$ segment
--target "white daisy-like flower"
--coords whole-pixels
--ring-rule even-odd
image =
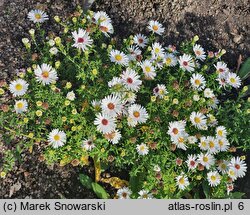
[[[122,72],[124,73],[121,74],[122,81],[125,86],[128,90],[131,90],[137,92],[139,90],[142,83],[142,81],[141,81],[139,76],[134,70],[127,68],[129,69],[125,69],[127,70]]]
[[[109,37],[109,34],[113,34],[114,33],[114,29],[112,24],[108,21],[103,21],[105,22],[101,22],[99,28],[105,36]]]
[[[166,66],[171,66],[172,67],[176,66],[178,61],[177,60],[177,59],[174,54],[170,53],[168,55],[167,53],[164,57],[163,61]]]
[[[215,164],[215,160],[214,156],[208,153],[205,154],[201,153],[202,154],[198,155],[198,162],[208,169]]]
[[[122,85],[122,81],[123,82],[121,78],[117,77],[113,77],[111,81],[108,82],[108,85],[110,88],[116,86]]]
[[[129,92],[124,92],[123,95],[123,99],[124,103],[128,103],[127,102],[131,104],[135,103],[136,99],[136,95],[137,97],[136,93],[135,93],[131,91],[127,91]]]
[[[95,149],[95,145],[93,140],[91,139],[87,139],[83,140],[82,146],[84,150],[85,149],[87,151],[91,151],[94,147]]]
[[[157,21],[152,20],[150,21],[149,22],[148,29],[154,33],[159,34],[157,35],[162,35],[165,29],[162,25],[162,24]]]
[[[90,37],[88,32],[87,31],[80,28],[79,27],[78,31],[76,31],[72,32],[72,35],[74,39],[74,44],[72,46],[82,50],[83,51],[88,50],[88,48],[90,48],[93,42],[93,41]]]
[[[216,72],[219,74],[223,74],[228,72],[229,70],[226,63],[219,61],[221,62],[217,62],[217,64],[213,66],[216,68]]]
[[[229,162],[225,160],[222,160],[218,162],[218,166],[217,167],[218,171],[222,173],[222,174],[226,174],[228,172],[229,168]]]
[[[142,189],[144,190],[140,190],[138,193],[139,195],[138,199],[153,199],[153,197],[152,193],[149,193],[149,191]]]
[[[147,44],[148,43],[148,39],[145,35],[141,34],[136,34],[134,37],[134,43],[140,47],[144,48]]]
[[[94,13],[93,19],[94,19],[96,24],[100,23],[100,24],[104,22],[111,22],[111,20],[107,13],[103,11],[98,11]]]
[[[220,184],[221,178],[220,174],[216,171],[212,171],[207,174],[207,179],[208,181],[210,186],[213,187],[218,186]]]
[[[199,112],[192,112],[190,118],[191,123],[196,127],[196,128],[201,129],[203,130],[202,126],[206,125],[207,120],[205,115]]]
[[[207,98],[211,98],[215,97],[214,93],[213,92],[210,88],[206,88],[204,91],[204,97]]]
[[[67,93],[66,98],[71,101],[74,101],[75,99],[75,93],[72,91],[71,91]]]
[[[92,100],[94,101],[91,101],[91,105],[92,105],[94,109],[98,110],[101,106],[101,101],[96,100]]]
[[[196,56],[196,59],[198,59],[202,61],[204,61],[206,59],[206,55],[204,50],[199,44],[195,44],[193,47],[193,50]]]
[[[41,10],[31,10],[28,14],[28,19],[34,22],[35,23],[43,23],[44,21],[49,19],[47,14],[45,14],[47,13]]]
[[[110,142],[113,144],[115,144],[119,143],[119,141],[121,138],[122,137],[120,132],[119,130],[115,130],[110,133],[105,134],[105,138]]]
[[[120,98],[116,95],[108,95],[110,96],[106,96],[101,102],[101,106],[103,113],[104,113],[110,116],[114,117],[120,114],[122,109],[122,106]]]
[[[170,122],[168,128],[168,132],[167,132],[171,137],[176,138],[180,136],[185,130],[186,122],[184,121],[173,121],[175,122]]]
[[[241,85],[241,81],[240,77],[235,74],[237,73],[234,73],[230,72],[227,77],[226,82],[231,86],[235,88],[239,88]]]
[[[49,51],[51,55],[57,55],[58,51],[59,50],[55,47],[52,47]]]
[[[189,187],[189,183],[190,184],[188,179],[186,175],[180,175],[175,178],[176,180],[177,185],[180,190],[185,190],[188,185]]]
[[[188,143],[191,144],[195,144],[198,140],[196,136],[189,136],[188,139]]]
[[[163,57],[165,53],[164,54],[164,50],[161,44],[157,42],[156,42],[152,44],[152,50],[151,52],[152,56],[157,57],[155,58],[159,57],[161,58]]]
[[[162,99],[168,92],[166,89],[166,86],[162,84],[157,84],[157,85],[153,90],[154,95]]]
[[[216,129],[216,135],[218,138],[222,138],[227,136],[227,132],[225,127],[223,126],[218,126]]]
[[[228,138],[218,138],[218,147],[220,151],[228,151],[230,144],[228,140],[226,139]]]
[[[187,150],[188,145],[187,147],[186,143],[188,136],[189,135],[185,132],[182,132],[179,136],[175,138],[171,137],[171,141],[172,140],[175,145],[176,143],[177,148],[179,148],[183,150]]]
[[[53,129],[49,134],[48,138],[49,144],[51,144],[53,148],[57,148],[63,146],[66,142],[66,135],[64,131],[60,131],[59,129]]]
[[[194,89],[199,91],[204,89],[206,85],[206,82],[204,76],[200,74],[196,73],[197,74],[192,74],[192,76],[190,80],[191,84]]]
[[[110,58],[111,62],[115,62],[117,64],[124,66],[128,65],[129,60],[127,56],[124,53],[117,50],[111,50],[110,54]]]
[[[194,69],[195,65],[191,55],[185,54],[181,56],[180,56],[178,61],[180,65],[180,68],[184,70],[185,71],[191,72],[195,70]]]
[[[210,97],[209,104],[208,103],[209,107],[214,108],[212,109],[216,109],[218,107],[219,101],[217,97],[215,96],[211,98]]]
[[[234,168],[229,168],[228,173],[227,171],[228,176],[233,180],[231,181],[235,181],[237,178],[236,169]]]
[[[216,154],[219,150],[218,142],[214,137],[210,136],[208,136],[206,140],[207,140],[208,146],[208,148],[207,149],[210,154]]]
[[[117,191],[118,200],[119,199],[130,199],[130,194],[131,196],[132,192],[129,188],[125,187],[122,188]]]
[[[154,78],[156,75],[155,68],[149,60],[145,60],[145,61],[141,63],[141,67],[146,78],[150,79],[154,79]]]
[[[230,162],[229,167],[231,169],[235,171],[236,177],[237,177],[241,178],[245,176],[247,169],[247,167],[245,161],[240,159],[239,157],[233,157]]]
[[[196,160],[197,159],[196,155],[188,155],[188,158],[186,162],[189,170],[194,170],[197,166],[198,164]]]
[[[202,136],[200,139],[199,146],[201,150],[207,150],[208,148],[208,142],[206,137]]]
[[[139,123],[145,123],[147,120],[149,116],[145,108],[138,104],[135,104],[131,105],[128,109],[128,124],[133,127],[137,125]]]
[[[136,151],[137,149],[138,154],[143,156],[148,154],[149,150],[148,146],[146,144],[142,143],[142,144],[139,145],[139,143],[136,147]]]
[[[9,86],[9,89],[11,93],[15,96],[21,96],[25,94],[28,89],[29,84],[24,80],[22,79],[19,79],[12,81]]]
[[[129,53],[128,57],[130,61],[135,61],[137,58],[137,56],[141,55],[141,49],[140,51],[139,47],[133,45],[128,48]]]
[[[94,122],[94,123],[97,127],[97,130],[105,134],[108,133],[109,133],[115,130],[116,126],[115,119],[112,117],[108,115],[103,113],[98,113],[100,114],[97,114],[96,118]]]
[[[36,80],[44,85],[50,84],[56,81],[57,81],[58,78],[57,73],[53,67],[47,64],[44,63],[40,66],[39,64],[37,67],[34,71],[34,72],[36,76]]]
[[[22,113],[27,111],[28,109],[28,105],[26,100],[22,99],[21,100],[15,101],[15,106],[14,106],[16,113]]]

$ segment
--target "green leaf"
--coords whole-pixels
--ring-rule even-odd
[[[136,176],[130,176],[129,185],[131,189],[133,192],[134,193],[136,193],[140,191],[140,187],[142,183],[142,175],[138,173]]]
[[[238,74],[241,79],[244,80],[249,77],[250,73],[250,58],[248,58],[243,64],[240,69],[239,74]]]
[[[92,189],[92,182],[93,182],[91,178],[88,176],[84,174],[80,174],[79,176],[81,184],[85,187],[89,189]]]
[[[210,199],[210,188],[207,182],[204,181],[202,184],[203,190],[206,197],[206,199]]]
[[[109,195],[102,186],[95,182],[92,182],[91,186],[92,185],[93,192],[94,191],[98,198],[104,199],[108,199],[109,197]]]
[[[241,199],[245,194],[246,193],[238,192],[234,192],[230,194],[230,198],[235,199]]]

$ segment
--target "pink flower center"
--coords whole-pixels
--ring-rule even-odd
[[[107,105],[110,110],[113,110],[115,107],[116,106],[112,103],[110,103]]]
[[[195,161],[191,160],[193,161],[190,161],[190,166],[195,166]]]
[[[240,169],[240,165],[239,164],[235,164],[235,167],[238,171]]]
[[[106,126],[108,124],[108,120],[106,119],[102,119],[101,123]]]
[[[183,61],[183,65],[186,66],[188,65],[188,62],[187,61]]]
[[[128,79],[127,77],[127,83],[132,84],[133,83],[133,79],[129,77]]]
[[[138,41],[139,43],[143,43],[143,39],[141,38],[139,38]]]
[[[78,42],[77,40],[78,43],[83,43],[84,42],[84,38],[78,38]]]

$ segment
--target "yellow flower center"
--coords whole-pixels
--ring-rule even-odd
[[[195,117],[194,119],[195,123],[199,124],[200,122],[201,124],[201,119],[199,117]]]
[[[156,25],[153,25],[152,27],[154,31],[156,31],[160,28]]]
[[[20,91],[20,90],[24,89],[23,88],[22,84],[18,83],[18,85],[17,83],[15,87],[16,89],[16,90]]]
[[[43,79],[44,78],[48,78],[49,76],[49,72],[47,71],[43,71],[42,74]]]
[[[201,83],[202,82],[198,79],[196,79],[195,82],[196,85],[200,85]]]
[[[221,140],[219,140],[218,143],[220,146],[223,146],[223,141]]]
[[[184,184],[185,184],[184,176],[183,178],[182,176],[179,180],[179,183],[183,185]]]
[[[160,49],[159,48],[155,48],[155,53],[159,53],[160,51]]]
[[[206,162],[208,162],[208,157],[203,157],[203,161]]]
[[[230,78],[230,82],[232,83],[236,83],[236,79],[234,78]]]
[[[164,94],[164,90],[162,89],[160,89],[159,92],[160,95],[163,95]]]
[[[221,165],[221,169],[225,170],[227,167],[225,163],[222,163]]]
[[[38,21],[39,20],[42,18],[41,14],[37,13],[36,12],[35,17]]]
[[[17,103],[17,105],[18,109],[22,109],[24,106],[25,105],[21,102]]]
[[[144,151],[145,149],[145,147],[144,146],[140,146],[140,151]]]
[[[221,130],[219,130],[218,133],[219,136],[222,136],[223,135],[223,131]]]
[[[115,58],[117,61],[121,61],[122,60],[122,56],[118,54],[118,55],[115,56]]]
[[[179,143],[183,143],[184,142],[184,138],[183,137],[179,137],[178,139]]]
[[[145,71],[149,73],[150,71],[151,73],[151,68],[148,66],[146,66],[145,69]]]
[[[59,141],[60,139],[60,137],[57,133],[54,137],[55,142],[56,141]]]
[[[172,61],[172,59],[170,58],[166,58],[165,63],[168,65],[170,65]]]
[[[214,148],[215,146],[214,142],[210,141],[209,144],[210,148]]]
[[[211,181],[215,181],[216,180],[216,176],[212,175],[211,177]]]
[[[206,142],[204,141],[200,143],[202,144],[201,145],[204,147],[206,147]]]
[[[134,111],[133,113],[134,117],[138,118],[139,116],[140,118],[140,113],[138,111]]]

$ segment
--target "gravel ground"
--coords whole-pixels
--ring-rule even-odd
[[[232,68],[236,66],[237,60],[240,54],[245,58],[250,55],[250,7],[249,0],[205,0],[203,1],[197,0],[97,0],[93,6],[94,10],[104,10],[110,15],[114,22],[116,34],[127,36],[132,33],[143,32],[149,20],[155,19],[163,23],[166,28],[164,36],[166,44],[174,44],[178,45],[183,40],[192,38],[196,34],[200,36],[200,44],[210,50],[216,50],[222,48],[228,50],[225,58],[229,63]],[[80,185],[77,179],[78,174],[82,169],[69,166],[63,168],[56,166],[53,169],[38,161],[38,153],[33,155],[24,155],[24,164],[16,166],[13,172],[11,172],[5,180],[0,181],[0,198],[95,198],[92,193],[83,189]],[[21,40],[25,36],[32,25],[27,19],[27,14],[31,9],[38,8],[43,8],[51,17],[58,15],[65,17],[72,13],[80,0],[0,0],[0,80],[8,78],[18,69],[26,66],[26,62],[23,58],[24,49]],[[248,198],[250,198],[250,181],[248,175],[245,180],[240,181],[242,190],[248,194]],[[52,21],[45,24],[46,29],[56,29]]]

